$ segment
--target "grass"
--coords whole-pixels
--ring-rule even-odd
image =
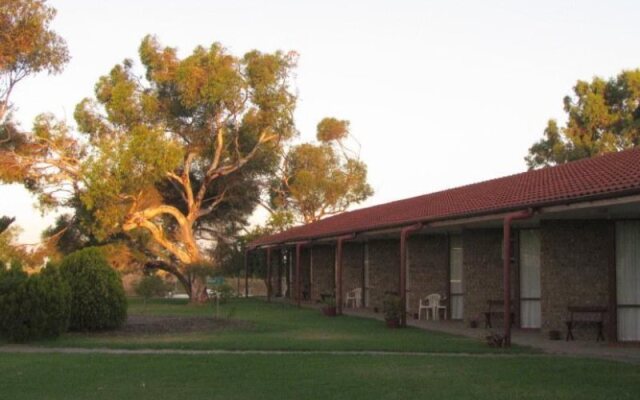
[[[353,317],[326,318],[316,310],[295,308],[286,304],[270,304],[257,300],[237,299],[222,307],[220,313],[248,323],[206,333],[124,336],[101,334],[67,334],[57,340],[40,342],[35,345],[55,347],[103,347],[129,349],[144,348],[254,350],[377,350],[444,353],[440,355],[377,355],[292,353],[288,354],[191,354],[60,354],[0,353],[0,398],[95,399],[131,398],[142,399],[378,399],[432,398],[437,399],[636,399],[640,390],[640,366],[598,360],[528,354],[529,349],[516,347],[508,351],[511,355],[478,354],[468,355],[446,353],[489,353],[503,350],[491,349],[480,341],[415,329],[389,330],[379,321]],[[129,314],[200,316],[212,316],[212,306],[189,306],[186,301],[156,300],[145,306],[139,300],[131,300]]]
[[[320,355],[217,355],[213,356],[68,354],[1,354],[0,359],[0,377],[1,397],[14,400],[38,398],[57,399],[109,399],[120,398],[151,399],[368,399],[396,399],[419,398],[446,399],[636,399],[640,390],[640,368],[631,365],[602,361],[520,355],[516,357],[390,356]]]
[[[261,300],[247,299],[236,299],[221,307],[219,315],[232,315],[233,319],[248,321],[248,326],[205,332],[159,335],[121,336],[97,334],[67,334],[54,341],[42,341],[39,345],[61,347],[100,347],[130,349],[146,348],[250,350],[333,350],[352,351],[371,350],[380,351],[470,353],[504,352],[504,350],[490,348],[481,341],[451,335],[425,331],[415,328],[388,330],[381,321],[355,317],[344,317],[330,318],[322,316],[319,311],[305,308],[300,309],[284,303],[269,304]],[[141,301],[131,300],[129,308],[129,314],[204,316],[210,316],[214,313],[212,306],[192,306],[181,300],[156,300],[144,306]],[[509,352],[530,352],[534,350],[514,346]]]

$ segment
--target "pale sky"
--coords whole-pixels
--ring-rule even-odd
[[[98,77],[125,58],[137,59],[137,49],[144,34],[156,34],[163,44],[178,48],[183,56],[199,45],[207,46],[217,40],[238,56],[253,48],[263,51],[294,50],[300,53],[296,82],[300,98],[295,118],[303,139],[313,139],[317,122],[326,115],[350,120],[352,131],[362,145],[361,156],[369,167],[369,180],[376,194],[363,205],[371,205],[524,171],[526,167],[523,159],[529,146],[540,138],[548,118],[564,119],[562,100],[578,79],[591,79],[594,75],[610,77],[625,69],[640,68],[640,1],[390,1],[358,1],[158,0],[49,0],[59,12],[53,27],[67,40],[72,59],[61,76],[41,76],[27,80],[18,87],[12,99],[18,108],[17,118],[25,128],[39,112],[51,112],[72,122],[74,105],[84,97],[91,96]],[[35,202],[22,188],[3,186],[0,215],[14,215],[24,230],[22,241],[37,241],[41,230],[51,222],[53,216],[43,217],[31,205]]]

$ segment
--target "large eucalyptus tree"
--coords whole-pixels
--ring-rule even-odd
[[[187,57],[179,58],[176,48],[162,47],[154,37],[148,36],[143,40],[139,52],[145,76],[138,76],[131,59],[118,64],[96,84],[95,97],[83,100],[75,110],[77,133],[47,115],[39,117],[31,134],[19,145],[0,154],[5,178],[23,182],[31,190],[39,194],[43,205],[60,206],[79,200],[92,217],[92,232],[97,238],[123,233],[146,237],[157,266],[174,274],[185,286],[193,301],[202,301],[206,296],[202,266],[207,263],[202,241],[207,236],[217,238],[230,221],[242,221],[258,202],[262,183],[275,171],[284,143],[296,134],[293,116],[296,100],[290,81],[297,56],[293,53],[252,51],[238,58],[216,42],[208,48],[198,47]]]

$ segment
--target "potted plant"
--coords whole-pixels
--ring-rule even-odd
[[[321,308],[322,312],[325,316],[332,316],[332,317],[337,315],[336,306],[336,300],[334,296],[327,296],[322,300],[322,304],[323,304]]]
[[[491,347],[501,348],[504,347],[505,343],[505,336],[497,333],[491,333],[490,335],[486,336],[487,344]]]
[[[549,339],[552,340],[560,340],[562,339],[562,335],[560,331],[558,330],[551,330],[547,333],[549,334]]]
[[[396,295],[387,295],[383,302],[383,309],[384,317],[387,327],[392,328],[397,328],[400,326],[400,322],[402,310],[400,297]]]

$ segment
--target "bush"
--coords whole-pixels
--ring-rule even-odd
[[[323,305],[321,308],[322,313],[326,316],[328,316],[333,317],[337,315],[336,305],[337,305],[335,296],[331,295],[333,296],[327,296],[323,297],[321,302]]]
[[[13,342],[23,342],[35,339],[56,337],[67,330],[69,324],[70,314],[71,293],[68,285],[61,277],[56,267],[49,266],[39,274],[30,276],[22,271],[15,268],[0,271],[0,335]]]
[[[163,279],[156,275],[145,275],[135,286],[135,290],[136,294],[144,298],[145,301],[153,297],[164,297],[168,291],[167,286]]]
[[[385,318],[385,320],[389,321],[398,320],[402,317],[402,305],[401,298],[396,295],[386,295],[383,301],[383,311]]]
[[[126,300],[123,285],[116,271],[112,269],[99,248],[90,247],[75,252],[65,257],[61,263],[60,270],[63,278],[68,283],[71,290],[71,306],[70,329],[81,331],[104,330],[119,328],[126,320]]]
[[[215,289],[218,293],[219,299],[220,304],[224,304],[230,300],[235,294],[233,287],[228,284],[224,283],[219,285],[218,284],[215,288]]]
[[[331,295],[333,296],[325,296],[321,301],[321,302],[324,306],[331,307],[336,307],[336,300],[335,296]]]

